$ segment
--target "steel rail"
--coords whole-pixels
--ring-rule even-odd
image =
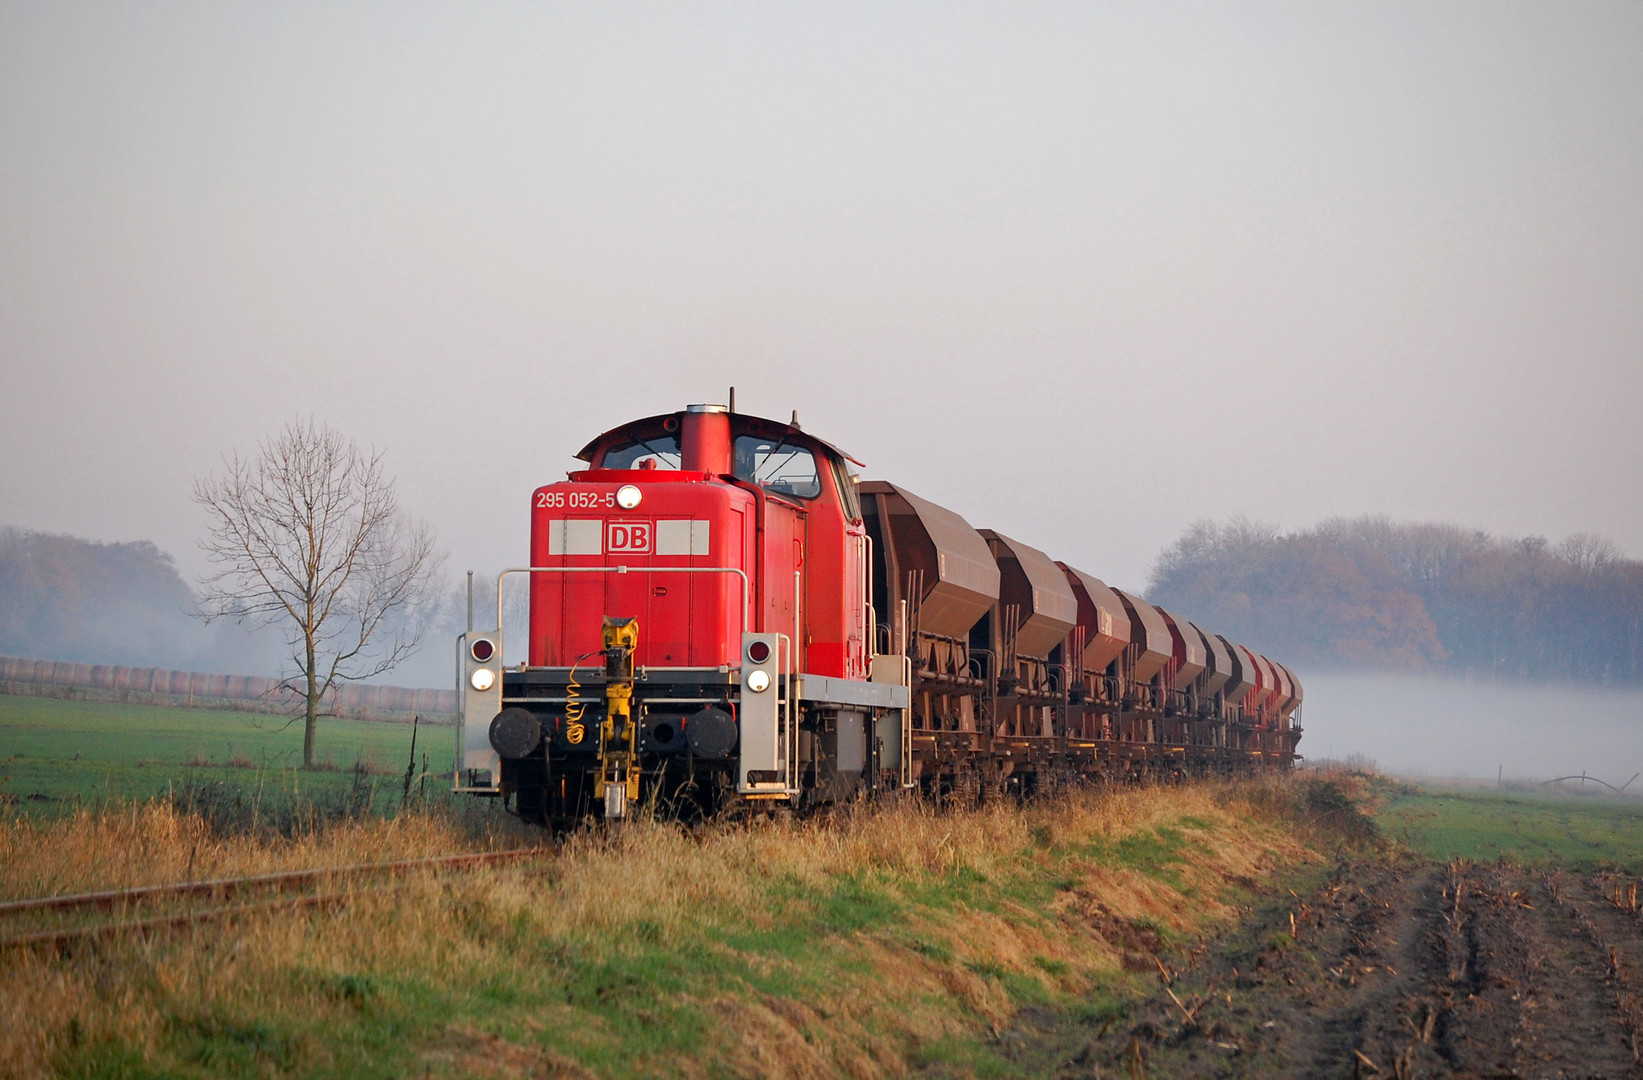
[[[48,946],[61,947],[80,938],[104,939],[126,933],[139,934],[205,922],[219,921],[253,913],[286,910],[296,910],[332,906],[352,899],[398,891],[403,884],[357,892],[340,892],[275,900],[160,916],[154,918],[33,932],[0,939],[0,950]]]
[[[493,864],[547,854],[552,849],[537,847],[495,852],[440,856],[230,878],[46,897],[0,902],[0,917],[29,911],[68,910],[90,907],[112,907],[122,903],[138,903],[146,900],[207,894],[225,896],[248,889],[273,886],[284,887],[296,886],[331,877],[357,877],[375,873],[393,873],[424,867],[458,867]]]

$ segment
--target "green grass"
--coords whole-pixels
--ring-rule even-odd
[[[1443,859],[1458,857],[1487,861],[1505,856],[1526,864],[1559,866],[1579,871],[1606,868],[1643,871],[1643,800],[1588,797],[1564,797],[1504,792],[1409,789],[1386,804],[1376,817],[1384,831],[1420,852]]]
[[[0,801],[32,815],[52,815],[98,799],[145,799],[157,796],[196,797],[216,802],[254,799],[269,807],[349,798],[382,809],[399,797],[413,732],[408,724],[321,718],[318,734],[318,757],[332,769],[301,773],[302,721],[261,714],[0,695]],[[450,727],[423,726],[417,732],[418,769],[424,753],[436,774],[449,761],[454,737]],[[429,778],[428,788],[444,791],[444,780]]]
[[[825,1072],[903,1076],[910,1067],[981,1076],[1019,1076],[1022,1064],[990,1033],[1025,1005],[1108,1021],[1157,981],[1151,972],[1124,971],[1101,935],[1122,923],[1155,941],[1192,940],[1212,927],[1193,899],[1215,902],[1257,885],[1220,871],[1207,834],[1287,850],[1289,828],[1267,809],[1228,815],[1219,791],[1187,787],[1081,795],[1065,804],[935,814],[911,807],[864,810],[833,827],[748,824],[697,835],[663,827],[578,837],[554,863],[451,878],[432,890],[311,915],[312,934],[287,935],[283,919],[113,950],[114,962],[89,954],[64,958],[64,979],[29,970],[0,975],[0,988],[20,1002],[62,993],[63,1006],[41,1004],[17,1030],[52,1028],[51,1072],[65,1076],[349,1076],[554,1074],[560,1061],[602,1076],[714,1076],[745,1075],[749,1046],[771,1055],[810,1054]],[[356,759],[375,763],[378,806],[397,802],[411,734],[409,726],[330,720],[321,725],[321,751],[341,772],[297,773],[301,728],[256,715],[0,696],[0,791],[16,811],[47,818],[74,806],[222,787],[291,801],[344,798],[361,778],[347,769]],[[71,832],[92,859],[106,848],[100,817],[139,823],[138,814],[91,814],[38,826]],[[348,822],[334,832],[416,829],[418,814]],[[422,728],[417,754],[448,760],[452,730]],[[139,1004],[149,1017],[139,1039],[123,1026]],[[1092,923],[1087,902],[1114,907]],[[1267,864],[1294,870],[1294,851]]]
[[[1158,977],[1124,965],[1136,939],[1193,941],[1236,913],[1207,906],[1258,884],[1229,872],[1254,851],[1272,876],[1289,876],[1305,864],[1287,822],[1252,804],[1223,805],[1227,790],[1190,787],[1071,795],[1065,803],[936,813],[914,806],[863,808],[830,824],[751,823],[699,834],[638,823],[621,832],[575,836],[553,860],[425,881],[322,914],[247,920],[200,933],[65,956],[52,968],[0,969],[0,996],[24,1003],[13,1032],[51,1031],[51,1044],[31,1051],[41,1074],[81,1077],[578,1075],[705,1078],[748,1075],[755,1056],[774,1074],[900,1076],[923,1068],[940,1075],[1052,1075],[1055,1061],[1025,1062],[996,1033],[1026,1006],[1074,1027],[1113,1023]],[[96,859],[110,832],[164,845],[177,831],[174,808],[153,821],[133,813],[89,814],[38,826]],[[358,835],[422,835],[419,814],[351,822],[302,840],[320,852]],[[1206,906],[1190,902],[1186,886],[1202,889]],[[255,856],[263,840],[234,841]]]
[[[1191,862],[1192,857],[1206,851],[1203,845],[1189,841],[1180,827],[1164,826],[1111,841],[1103,840],[1087,845],[1085,851],[1100,862],[1132,869],[1190,895],[1192,891],[1183,884],[1180,870]],[[1200,818],[1186,817],[1178,825],[1205,831],[1211,827]]]

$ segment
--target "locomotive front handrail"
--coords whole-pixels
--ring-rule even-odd
[[[504,569],[497,575],[497,628],[501,629],[503,614],[503,596],[502,581],[508,574],[561,573],[615,573],[624,574],[632,572],[657,573],[715,573],[734,574],[740,579],[742,630],[747,631],[750,611],[750,585],[746,572],[737,567],[719,567],[637,566],[618,565],[595,567],[534,567],[519,567]]]

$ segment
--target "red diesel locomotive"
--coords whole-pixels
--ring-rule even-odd
[[[1025,792],[1077,776],[1240,771],[1295,761],[1301,688],[1288,669],[998,532],[974,530],[957,514],[887,482],[858,480],[848,455],[798,428],[711,404],[626,423],[598,437],[578,454],[590,467],[532,493],[531,564],[499,576],[497,615],[509,577],[528,576],[529,618],[524,662],[504,668],[501,630],[470,631],[460,638],[457,791],[505,797],[520,816],[541,823],[624,817],[635,801],[655,799],[681,812],[710,813],[733,805],[815,805],[891,788],[970,798],[1011,788]]]

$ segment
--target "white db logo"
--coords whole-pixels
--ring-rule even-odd
[[[651,554],[653,547],[653,527],[651,522],[617,521],[609,521],[606,526],[605,543],[605,552],[612,554]]]

